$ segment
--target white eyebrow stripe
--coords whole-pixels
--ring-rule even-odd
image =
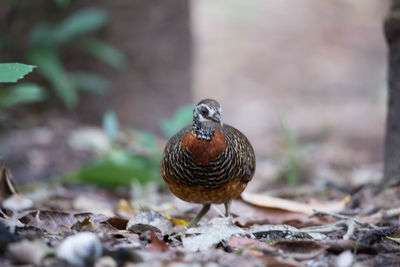
[[[217,112],[221,114],[222,109],[219,105],[218,110],[218,112],[215,107],[211,107],[207,105],[202,103],[203,104],[198,105],[196,108],[197,113],[199,118],[199,121],[202,122],[213,121],[211,120],[206,118],[201,114],[201,110],[202,108],[206,108],[209,112],[208,116],[211,117],[213,117]]]
[[[205,104],[201,104],[197,107],[202,108],[203,107],[207,108],[207,110],[211,109],[209,108],[210,107]]]
[[[199,121],[202,122],[206,122],[211,120],[204,118],[200,113],[199,115]]]

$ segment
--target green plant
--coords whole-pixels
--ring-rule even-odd
[[[61,21],[51,21],[43,20],[32,26],[22,41],[28,45],[21,45],[8,33],[0,34],[0,40],[7,40],[0,43],[2,50],[9,51],[16,56],[21,55],[27,61],[38,66],[38,73],[45,81],[43,88],[51,88],[54,92],[63,102],[69,108],[73,108],[78,104],[79,98],[79,91],[84,90],[96,93],[103,93],[108,88],[109,83],[105,78],[98,74],[81,70],[79,71],[67,71],[65,64],[65,57],[67,50],[69,54],[75,51],[80,51],[93,57],[115,68],[121,68],[126,62],[126,57],[115,47],[95,36],[96,33],[107,25],[109,21],[109,16],[105,9],[92,7],[81,9],[70,14]],[[58,7],[54,9],[54,13],[65,13],[70,1],[66,0],[54,0]],[[12,5],[14,13],[18,13],[23,1],[10,1],[10,5]],[[37,6],[49,4],[48,2],[37,2]]]
[[[0,91],[0,124],[5,122],[7,120],[7,116],[4,113],[5,110],[8,110],[17,105],[35,102],[42,101],[47,98],[47,94],[43,87],[36,84],[30,83],[19,83],[19,84],[2,88]],[[18,63],[0,63],[0,83],[12,83],[16,82],[21,79],[27,74],[33,71],[36,66],[29,65]]]
[[[23,64],[19,63],[0,63],[0,83],[13,83],[18,81],[18,80],[23,78],[24,76],[33,71],[33,69],[37,67],[36,66]]]
[[[142,183],[155,182],[161,181],[160,176],[160,163],[162,152],[162,148],[156,137],[151,133],[145,131],[133,130],[129,130],[121,131],[117,117],[114,111],[110,110],[103,115],[103,131],[108,140],[111,144],[110,149],[92,162],[86,165],[82,168],[67,176],[67,181],[76,181],[89,183],[107,187],[126,186],[135,181]],[[160,127],[163,133],[166,137],[170,137],[183,127],[187,125],[191,122],[193,105],[179,107],[171,118],[163,119],[160,123]]]
[[[186,105],[177,109],[171,118],[167,119],[162,119],[159,124],[160,128],[162,132],[165,137],[169,138],[176,133],[181,129],[186,126],[192,121],[193,115],[193,110],[194,106],[192,105]]]
[[[159,166],[161,155],[161,149],[154,135],[148,132],[134,130],[126,131],[122,133],[119,128],[118,120],[114,112],[110,110],[105,113],[103,117],[103,132],[111,144],[110,149],[92,162],[86,165],[72,174],[67,176],[67,181],[73,182],[74,181],[84,182],[106,187],[129,186],[134,180],[143,184],[153,181],[160,181]]]
[[[110,110],[106,112],[103,117],[103,123],[102,121],[103,130],[110,141],[114,142],[117,140],[119,132],[119,123],[116,115],[114,111],[112,110]]]
[[[76,181],[84,182],[107,187],[114,187],[130,185],[132,181],[138,181],[141,183],[146,183],[152,181],[159,181],[159,161],[152,157],[141,155],[136,155],[122,149],[116,149],[114,148],[103,156],[93,162],[88,164],[81,169],[72,174],[67,177],[67,181],[71,182]]]
[[[7,110],[12,108],[18,105],[30,103],[43,101],[47,98],[47,94],[46,90],[42,87],[36,84],[32,83],[21,83],[14,86],[7,87],[0,90],[0,110]]]
[[[283,135],[287,146],[287,155],[286,172],[285,176],[287,181],[289,185],[293,186],[297,185],[299,179],[300,161],[299,152],[299,148],[296,135],[294,131],[289,128],[282,118],[280,118],[280,124],[283,131]]]
[[[394,241],[398,243],[400,243],[400,238],[396,237],[394,237],[386,236],[387,239]]]
[[[307,159],[314,150],[318,147],[315,143],[311,142],[303,143],[299,143],[296,131],[288,127],[286,122],[280,117],[280,124],[282,129],[284,142],[285,147],[284,148],[285,156],[284,169],[281,177],[285,179],[288,184],[289,184],[293,190],[298,183],[302,181],[311,174],[311,167]]]
[[[354,244],[353,253],[356,258],[358,254],[358,249],[360,248],[362,244],[361,242],[357,240]]]

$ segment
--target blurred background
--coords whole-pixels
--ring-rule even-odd
[[[258,159],[256,181],[251,187],[265,188],[271,180],[294,184],[315,180],[338,183],[342,186],[366,177],[380,177],[383,149],[386,96],[386,60],[387,50],[383,34],[383,20],[389,8],[389,1],[335,0],[328,1],[310,0],[227,0],[76,1],[70,0],[24,1],[10,0],[0,3],[0,62],[19,62],[38,66],[34,71],[16,84],[1,84],[0,107],[0,154],[6,161],[18,183],[32,183],[62,176],[108,185],[121,185],[132,180],[159,181],[158,166],[162,149],[167,139],[185,125],[190,123],[192,106],[203,98],[216,98],[222,105],[224,122],[235,126],[247,135],[254,146]]]

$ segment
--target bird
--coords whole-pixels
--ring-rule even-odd
[[[210,98],[201,100],[193,109],[193,124],[182,129],[169,139],[164,149],[160,165],[161,176],[172,193],[179,198],[187,202],[202,204],[202,208],[186,227],[194,227],[207,212],[212,204],[224,204],[226,217],[230,216],[231,201],[242,193],[254,175],[256,164],[255,154],[252,145],[244,134],[232,126],[223,123],[221,117],[222,107],[216,100]]]

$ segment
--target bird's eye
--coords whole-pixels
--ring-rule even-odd
[[[209,112],[207,108],[206,107],[202,107],[201,109],[201,113],[203,116],[207,116]]]

